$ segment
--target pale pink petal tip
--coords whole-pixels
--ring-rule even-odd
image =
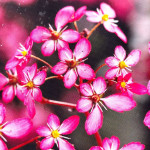
[[[125,145],[119,150],[144,150],[145,149],[145,145],[140,143],[141,142],[132,142],[130,143]]]
[[[16,138],[20,138],[26,136],[32,129],[32,123],[30,119],[26,118],[21,118],[17,119],[7,123],[2,129],[1,132],[2,130],[2,134],[3,133],[9,137]]]
[[[61,125],[59,129],[59,133],[64,135],[69,134],[71,134],[77,127],[79,123],[80,118],[78,117],[80,116],[74,115],[76,116],[72,116],[64,120]]]
[[[148,111],[144,119],[144,123],[146,127],[147,126],[150,130],[150,111]]]
[[[123,32],[119,27],[115,27],[115,34],[125,43],[127,43],[127,38],[125,34]]]

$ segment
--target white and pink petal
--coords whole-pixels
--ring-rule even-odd
[[[145,149],[145,145],[140,143],[141,142],[132,142],[130,143],[125,145],[119,150],[144,150]]]
[[[91,85],[87,83],[83,83],[81,84],[80,85],[80,91],[82,95],[83,93],[83,96],[92,96],[94,91],[92,89]]]
[[[116,46],[115,50],[114,54],[115,53],[116,58],[117,58],[121,61],[123,61],[124,60],[126,56],[126,52],[124,48],[121,46]]]
[[[47,137],[45,138],[40,142],[40,146],[41,150],[46,150],[51,149],[54,145],[55,143],[53,138],[51,137]]]
[[[37,131],[38,135],[46,137],[52,134],[51,133],[51,132],[49,128],[45,126],[43,126],[39,127],[37,130],[36,128],[36,133]]]
[[[33,79],[33,83],[38,86],[43,84],[45,81],[46,75],[47,75],[45,71],[39,71],[34,77]]]
[[[114,67],[119,65],[119,59],[115,57],[111,56],[105,59],[105,61],[106,65],[110,67]]]
[[[60,60],[65,62],[67,60],[72,60],[73,58],[73,54],[71,50],[67,48],[62,48],[64,49],[59,50],[58,55]]]
[[[146,114],[145,119],[144,117],[144,122],[145,126],[147,126],[150,130],[150,112],[149,110]]]
[[[105,74],[105,78],[107,79],[111,79],[117,76],[119,72],[119,68],[117,67],[112,67],[111,69],[107,70],[107,72]]]
[[[125,43],[127,43],[127,37],[126,36],[121,29],[117,26],[115,28],[115,34]]]
[[[7,146],[0,138],[0,146],[1,150],[8,150]]]

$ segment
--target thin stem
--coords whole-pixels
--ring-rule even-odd
[[[92,28],[90,32],[87,36],[86,39],[88,39],[95,30],[100,26],[101,22],[98,23]]]
[[[14,147],[9,149],[10,150],[16,150],[24,146],[37,140],[42,137],[40,136],[36,136],[38,137],[35,137],[31,139],[30,140],[23,143]]]
[[[77,32],[78,30],[79,32],[78,28],[77,23],[78,22],[74,21],[74,26]]]
[[[33,55],[31,55],[31,57],[40,61],[47,65],[51,70],[52,68],[52,67],[49,63],[38,57]]]
[[[75,109],[76,109],[76,104],[65,102],[53,100],[50,100],[43,97],[42,99],[42,103],[55,105],[69,107]]]
[[[47,77],[45,80],[45,81],[50,79],[59,78],[59,76],[49,76],[51,77]]]
[[[105,64],[103,64],[99,66],[95,71],[95,73],[97,73],[99,69],[100,69],[105,66],[107,65]]]

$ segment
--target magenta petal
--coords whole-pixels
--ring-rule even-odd
[[[80,19],[84,14],[87,8],[87,6],[83,6],[78,9],[76,11],[74,15],[74,18],[76,21]]]
[[[96,93],[97,94],[103,94],[105,92],[106,88],[106,84],[105,80],[101,77],[96,78],[93,82],[93,86],[94,90]]]
[[[126,36],[121,29],[117,26],[115,28],[115,34],[125,43],[127,43],[127,37]]]
[[[25,70],[26,68],[28,69],[25,71],[27,76],[25,77],[27,78],[28,75],[29,79],[27,79],[32,81],[34,77],[37,73],[37,64],[35,63],[30,67],[28,68],[26,66]]]
[[[73,43],[77,42],[80,38],[80,34],[76,31],[71,29],[67,29],[69,30],[65,30],[64,33],[63,31],[60,37],[61,38],[65,41],[69,43]]]
[[[90,84],[86,83],[82,83],[81,85],[80,83],[80,92],[85,96],[92,96],[93,95],[93,91]]]
[[[102,127],[103,119],[103,115],[101,110],[99,106],[97,105],[99,104],[96,104],[92,111],[88,116],[85,123],[85,129],[88,135],[91,135],[95,133]]]
[[[58,146],[59,150],[75,150],[74,146],[67,141],[63,139],[59,138],[57,138],[58,142]]]
[[[69,20],[74,13],[75,11],[73,7],[71,6],[67,6],[63,8],[58,11],[55,18],[55,24],[57,31],[60,31],[69,21]]]
[[[125,63],[129,66],[135,66],[138,62],[140,58],[141,54],[141,51],[139,50],[132,50],[128,56],[125,60]]]
[[[6,110],[3,104],[1,102],[0,105],[0,124],[2,124],[5,118]]]
[[[9,85],[5,87],[2,93],[2,99],[5,103],[9,103],[10,102],[14,99],[15,95],[15,89],[13,88],[16,88],[12,85]]]
[[[119,138],[114,136],[113,135],[110,139],[106,138],[103,139],[103,148],[107,150],[119,150],[120,142]]]
[[[147,86],[148,93],[150,96],[150,81],[149,79]]]
[[[116,46],[115,51],[115,56],[121,61],[123,61],[124,60],[126,56],[126,52],[122,46]]]
[[[40,143],[40,147],[42,150],[46,150],[51,149],[54,145],[54,139],[51,137],[46,137],[48,138],[44,138]]]
[[[39,102],[43,101],[42,100],[42,93],[40,89],[35,87],[34,89],[33,87],[32,94],[32,95],[34,99],[35,100]]]
[[[119,150],[144,150],[145,149],[145,145],[140,143],[141,142],[132,142],[130,143],[125,145]]]
[[[103,150],[103,148],[99,146],[93,146],[88,150]]]
[[[128,111],[132,109],[136,106],[136,102],[130,97],[119,94],[115,94],[110,96],[109,96],[105,98],[101,98],[101,100],[105,103],[107,107],[115,111],[120,112]]]
[[[144,122],[145,126],[147,126],[150,130],[150,112],[149,110],[146,114],[145,119],[144,117]]]
[[[73,54],[71,50],[66,48],[64,48],[60,50],[58,54],[59,56],[59,58],[60,60],[66,62],[64,61],[69,60],[73,59]]]
[[[82,40],[81,38],[77,44],[76,44],[74,52],[74,57],[75,55],[76,60],[82,59],[88,56],[91,50],[91,43],[89,42],[90,41],[84,38],[82,38]]]
[[[37,43],[40,43],[45,41],[48,40],[48,39],[51,35],[49,30],[47,28],[40,26],[38,26],[34,29],[33,29],[30,35],[32,40]]]
[[[31,49],[33,45],[33,41],[30,36],[28,36],[25,42],[24,47],[28,50],[30,50]]]
[[[2,89],[9,81],[9,79],[4,76],[4,75],[0,73],[0,82],[1,80],[0,85],[0,90],[2,90]]]
[[[19,64],[20,60],[15,57],[13,57],[9,60],[8,61],[6,64],[5,69],[7,70],[11,69],[15,67]]]
[[[110,67],[114,67],[119,65],[119,60],[115,57],[109,56],[111,57],[106,58],[105,61],[106,65],[108,65]]]
[[[64,120],[59,128],[59,133],[64,135],[71,134],[77,127],[79,123],[80,118],[78,117],[80,116],[75,115],[73,116],[72,116]]]
[[[39,127],[36,131],[38,134],[38,135],[46,137],[46,136],[50,136],[51,134],[51,132],[49,128],[45,126],[43,126]]]
[[[32,129],[32,123],[30,119],[26,118],[18,118],[20,119],[16,119],[12,121],[7,123],[2,129],[1,132],[2,130],[2,134],[3,133],[9,137],[14,138],[20,138],[26,136]]]
[[[75,83],[77,79],[77,75],[75,71],[72,69],[68,71],[67,72],[64,76],[63,82],[64,80],[64,86],[67,88],[71,88]]]
[[[92,107],[92,101],[87,98],[82,98],[78,100],[76,108],[78,112],[84,113],[85,112],[89,111]]]
[[[34,84],[38,86],[43,84],[45,81],[46,76],[46,72],[45,71],[41,71],[36,74],[36,75],[33,79]]]
[[[107,79],[111,79],[115,77],[116,77],[117,73],[118,75],[119,69],[118,67],[113,67],[107,71],[105,75],[106,80]]]
[[[50,128],[54,130],[56,130],[60,125],[60,121],[58,117],[54,114],[50,114],[48,117],[48,121],[47,121]]]
[[[1,150],[8,150],[8,149],[5,143],[0,139],[0,146]]]
[[[49,56],[53,54],[56,48],[55,41],[53,40],[49,40],[47,41],[43,44],[41,48],[41,53],[42,51],[43,56]]]
[[[82,79],[93,80],[91,79],[95,78],[95,73],[93,69],[92,69],[90,65],[82,63],[77,66],[77,71],[79,75]]]
[[[58,62],[51,70],[51,72],[57,75],[61,75],[65,73],[67,71],[68,67],[65,63],[61,62]]]
[[[140,95],[147,94],[147,88],[143,85],[136,83],[130,83],[132,84],[128,84],[129,88],[130,91],[136,94]]]

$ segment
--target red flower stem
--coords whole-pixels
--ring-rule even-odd
[[[103,67],[107,65],[105,64],[103,64],[99,66],[95,71],[96,74],[98,71],[99,70]]]
[[[78,28],[77,23],[78,22],[74,21],[74,26],[77,32],[78,30],[79,32]]]
[[[40,61],[47,65],[51,70],[52,68],[52,67],[49,63],[38,57],[33,55],[31,55],[31,57]]]
[[[42,137],[40,136],[36,136],[38,137],[35,137],[21,144],[9,149],[10,150],[16,150],[24,146],[37,140]]]
[[[100,22],[96,24],[91,30],[87,36],[86,39],[88,39],[91,35],[101,24],[101,22]]]
[[[94,134],[94,135],[98,145],[99,146],[103,147],[102,146],[102,139],[98,131]],[[85,114],[86,118],[89,114],[89,112],[86,112]]]
[[[75,109],[76,109],[76,104],[65,102],[53,100],[50,100],[43,97],[42,99],[42,103],[55,105],[69,107]]]

